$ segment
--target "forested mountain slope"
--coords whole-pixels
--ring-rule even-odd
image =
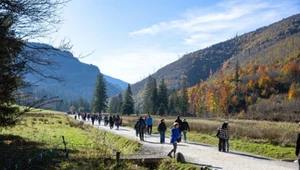
[[[169,89],[175,88],[176,90],[180,89],[182,75],[187,77],[187,84],[189,88],[196,85],[202,80],[206,80],[207,78],[218,70],[222,70],[224,74],[234,72],[236,62],[239,61],[239,67],[242,68],[254,65],[258,65],[262,64],[266,66],[284,65],[292,61],[299,61],[298,55],[298,51],[300,44],[300,14],[298,14],[282,20],[273,24],[239,36],[223,42],[213,45],[210,47],[187,54],[178,60],[162,68],[151,76],[159,81],[164,78]],[[133,93],[135,96],[136,101],[140,102],[143,98],[143,91],[146,80],[142,80],[132,86]]]

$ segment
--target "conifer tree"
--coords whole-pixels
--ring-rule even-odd
[[[181,90],[180,105],[181,111],[184,116],[187,113],[188,109],[188,101],[187,86],[187,77],[184,77],[183,82],[182,88]]]
[[[160,115],[164,115],[167,112],[168,108],[168,90],[166,85],[164,79],[162,79],[159,86],[158,99],[159,113]]]
[[[98,76],[98,78],[94,94],[93,99],[92,108],[93,112],[97,113],[101,113],[101,112],[106,110],[107,106],[107,99],[108,99],[106,87],[103,76],[101,73]]]
[[[150,98],[152,106],[151,109],[151,114],[157,114],[158,110],[158,92],[157,88],[156,81],[154,81],[151,97]]]
[[[122,107],[122,114],[127,114],[125,115],[133,114],[134,112],[134,102],[132,97],[132,93],[130,84],[129,83],[125,93],[124,101]]]

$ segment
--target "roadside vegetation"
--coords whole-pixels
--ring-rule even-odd
[[[172,159],[165,159],[161,161],[159,167],[156,169],[161,170],[171,169],[174,170],[198,170],[199,168],[200,167],[191,164],[181,163],[176,162],[176,160]],[[204,170],[211,170],[208,168],[204,168],[204,169],[202,168],[201,170],[203,169]]]
[[[135,141],[130,140],[114,134],[104,132],[82,122],[76,121],[70,117],[58,112],[36,110],[29,113],[24,114],[16,126],[3,128],[0,129],[0,148],[1,152],[0,159],[0,167],[6,169],[110,169],[140,169],[135,164],[125,163],[116,164],[115,159],[116,151],[119,151],[123,154],[139,153],[142,145]],[[65,142],[63,142],[63,135]]]
[[[295,159],[294,152],[295,142],[297,131],[297,123],[283,122],[257,121],[253,120],[235,120],[231,119],[233,120],[229,120],[230,132],[230,149],[268,157],[272,158],[281,159]],[[186,118],[190,126],[191,130],[187,135],[189,141],[197,142],[217,146],[218,142],[218,138],[216,136],[217,128],[222,124],[223,120],[204,120],[199,118],[191,117],[181,117],[182,119]],[[164,118],[168,128],[167,133],[168,134],[176,117],[161,117],[153,116],[153,133],[157,132],[157,127],[161,119]],[[129,117],[123,117],[124,125],[132,127],[137,120],[137,117],[133,116]]]

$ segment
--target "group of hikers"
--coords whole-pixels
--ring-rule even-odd
[[[100,125],[102,120],[104,120],[104,126],[105,126],[109,125],[110,129],[113,129],[115,125],[118,131],[119,128],[122,124],[122,117],[121,119],[119,115],[112,115],[108,116],[106,113],[102,119],[102,115],[98,113],[90,113],[82,112],[84,113],[79,112],[77,113],[75,113],[75,119],[81,119],[85,121],[89,121],[91,120],[93,126],[95,123],[95,121],[98,121],[98,125]]]
[[[180,143],[182,139],[182,133],[183,135],[183,142],[186,142],[187,138],[187,132],[190,131],[190,127],[186,119],[181,120],[179,115],[177,118],[174,122],[173,124],[173,128],[171,130],[170,141],[173,145],[173,146],[172,150],[168,153],[168,156],[172,158],[172,155],[174,158],[176,153],[177,147],[177,143]],[[142,115],[137,121],[134,126],[134,128],[136,132],[136,136],[140,138],[141,142],[145,140],[145,134],[151,135],[152,131],[153,121],[152,117],[149,115],[143,119]],[[218,150],[220,151],[227,152],[229,151],[229,140],[228,125],[228,121],[224,121],[224,123],[219,127],[218,127],[216,136],[219,138]],[[165,123],[164,119],[161,119],[157,129],[160,135],[160,143],[165,143],[165,132],[167,131],[167,127]]]
[[[172,157],[172,152],[174,158],[176,153],[178,143],[182,142],[182,135],[183,137],[183,142],[187,142],[187,132],[190,131],[190,127],[186,119],[181,120],[179,115],[174,122],[171,130],[170,141],[173,146],[172,150],[168,154],[169,157]],[[135,132],[136,130],[136,135],[141,141],[145,141],[145,134],[151,135],[153,126],[153,120],[149,113],[145,118],[141,116],[137,121],[134,126]],[[229,152],[229,144],[228,121],[224,121],[220,127],[218,127],[216,136],[219,138],[218,150],[224,152]],[[101,125],[102,115],[98,113],[82,113],[78,112],[80,113],[75,114],[75,119],[81,119],[85,121],[92,121],[93,126],[95,121],[98,121],[98,125]],[[118,130],[122,123],[122,118],[118,115],[109,115],[105,114],[103,118],[105,126],[109,125],[112,130],[115,125]],[[160,142],[161,144],[165,143],[165,135],[167,130],[167,126],[164,119],[161,119],[158,125],[157,129],[160,135]]]

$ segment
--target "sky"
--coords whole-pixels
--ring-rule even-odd
[[[300,14],[300,0],[252,0],[248,1],[244,0],[71,0],[61,11],[61,16],[64,21],[59,27],[59,31],[49,36],[47,41],[57,42],[62,39],[68,39],[73,46],[71,51],[75,56],[87,56],[80,59],[83,63],[97,65],[102,73],[120,79],[129,83],[135,83],[153,73],[164,66],[177,60],[185,54],[191,52],[208,47],[215,44],[257,29],[261,27],[266,26],[295,14]]]

